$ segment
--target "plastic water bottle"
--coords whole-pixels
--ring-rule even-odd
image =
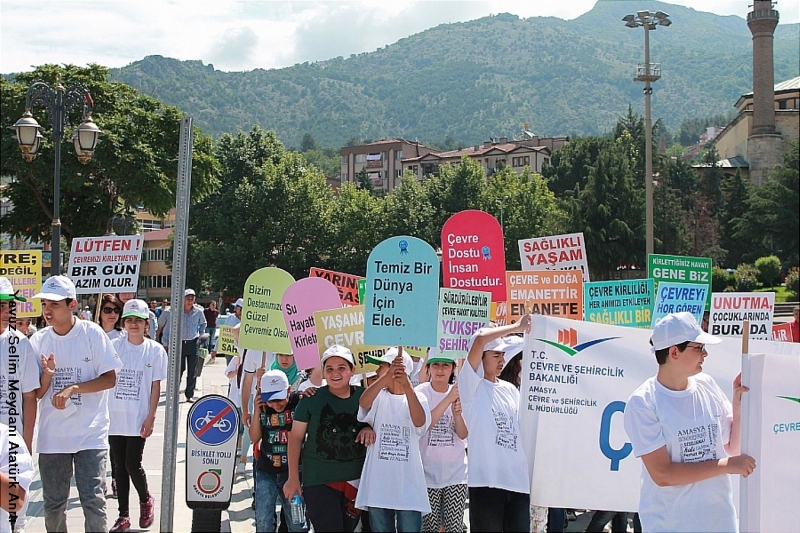
[[[300,525],[304,524],[306,519],[305,512],[305,505],[303,500],[299,494],[295,493],[290,503],[290,514],[292,522],[296,525]]]

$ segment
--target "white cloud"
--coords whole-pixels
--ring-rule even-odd
[[[509,12],[524,18],[535,16],[556,16],[570,20],[591,9],[595,0],[572,0],[568,2],[530,1],[408,0],[404,2],[388,2],[384,0],[340,1],[204,0],[139,1],[123,0],[84,1],[70,0],[1,0],[0,5],[0,71],[5,73],[30,70],[32,66],[47,63],[100,64],[111,67],[120,67],[149,55],[161,55],[182,60],[201,60],[223,70],[250,70],[256,68],[275,68],[369,51],[443,23],[471,20],[491,14]],[[681,4],[724,15],[734,14],[744,18],[749,9],[743,0],[676,0]],[[800,3],[786,2],[778,6],[782,22],[799,22]]]

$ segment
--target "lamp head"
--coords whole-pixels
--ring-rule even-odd
[[[72,139],[78,160],[85,165],[91,160],[94,150],[99,142],[99,138],[103,133],[91,118],[91,114],[87,113],[84,118],[81,124],[74,130]]]
[[[8,127],[15,131],[17,140],[24,159],[29,162],[35,160],[42,137],[41,132],[41,127],[32,115],[29,108],[26,109],[22,116],[13,126]]]

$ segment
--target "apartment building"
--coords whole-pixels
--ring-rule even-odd
[[[430,153],[434,149],[399,137],[394,139],[385,139],[358,146],[345,147],[341,148],[341,182],[356,182],[358,174],[365,169],[376,191],[391,193],[400,183],[403,171],[402,159],[417,157]]]

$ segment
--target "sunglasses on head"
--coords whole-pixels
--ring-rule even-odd
[[[103,307],[101,311],[105,314],[120,314],[120,310],[118,308],[114,307]]]

